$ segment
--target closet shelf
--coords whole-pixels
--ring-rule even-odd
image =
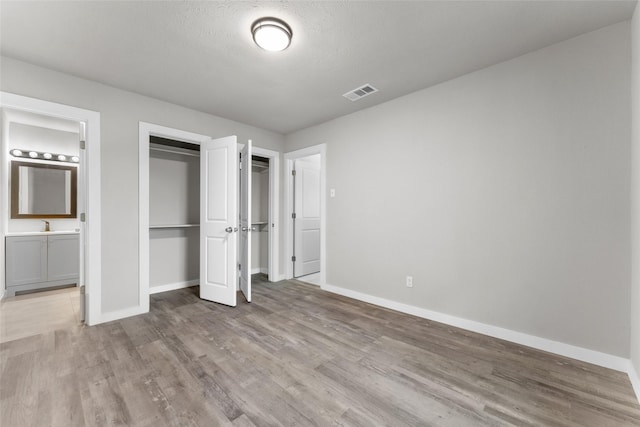
[[[256,222],[252,222],[252,225],[264,225],[268,224],[268,221],[258,221]]]
[[[187,228],[198,227],[201,225],[199,224],[168,224],[166,225],[151,225],[150,224],[149,229],[160,229],[179,228]]]
[[[152,151],[163,152],[181,155],[188,156],[196,157],[200,157],[200,153],[198,152],[192,152],[169,148],[163,148],[150,146],[149,149]]]

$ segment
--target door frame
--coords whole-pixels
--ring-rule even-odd
[[[321,155],[320,187],[320,210],[321,214],[320,225],[321,229],[320,238],[320,287],[326,285],[326,143],[320,144],[286,153],[284,154],[285,164],[285,211],[286,221],[285,232],[285,261],[286,259],[285,279],[293,279],[293,264],[291,260],[293,253],[293,239],[294,235],[293,231],[294,223],[291,216],[294,206],[293,199],[294,195],[292,174],[294,162],[297,159],[317,154]]]
[[[140,310],[145,313],[149,311],[150,294],[149,227],[149,199],[150,195],[149,188],[150,181],[149,170],[149,144],[150,136],[155,136],[169,139],[178,140],[198,145],[211,138],[208,136],[194,133],[150,123],[139,121],[139,178],[139,304]]]
[[[280,191],[280,183],[279,179],[280,175],[280,167],[279,163],[281,153],[271,150],[261,148],[253,146],[252,150],[252,154],[269,159],[269,222],[270,226],[269,231],[269,251],[268,280],[274,282],[280,280],[279,265],[279,233]]]
[[[101,310],[101,200],[100,143],[100,113],[93,111],[0,91],[0,107],[60,118],[85,123],[85,161],[80,170],[78,186],[81,193],[83,188],[85,194],[78,198],[81,206],[78,212],[86,214],[86,221],[80,223],[80,283],[85,286],[85,322],[88,326],[104,322]],[[6,143],[7,129],[3,124],[2,153],[1,160],[3,169],[7,168],[10,160]],[[8,191],[3,191],[0,203],[1,212],[8,212],[9,204]],[[0,224],[0,230],[3,240],[8,230],[8,215],[4,216]],[[2,188],[8,188],[8,177],[5,170],[0,180]],[[5,288],[5,274],[0,279],[2,293]],[[1,259],[4,260],[4,242],[2,242]]]

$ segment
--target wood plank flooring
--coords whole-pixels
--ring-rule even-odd
[[[65,288],[40,292],[5,298],[0,301],[0,343],[35,335],[45,332],[72,327],[80,323],[80,287],[69,287]]]
[[[0,423],[1,427],[26,426],[338,426],[529,426],[640,426],[640,408],[625,374],[543,352],[323,292],[319,288],[296,281],[259,282],[254,285],[253,303],[231,308],[199,300],[197,287],[152,295],[151,313],[92,327],[75,326],[0,344]]]

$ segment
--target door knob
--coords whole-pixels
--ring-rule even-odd
[[[228,227],[224,229],[226,230],[225,231],[228,233],[232,233],[234,231],[232,227]]]
[[[247,232],[247,231],[251,231],[253,229],[250,227],[242,227],[242,231]]]

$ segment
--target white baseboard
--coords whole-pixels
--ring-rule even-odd
[[[253,268],[251,272],[251,274],[257,274],[259,273],[268,274],[268,268],[258,267],[260,268]]]
[[[173,283],[162,285],[154,286],[150,286],[149,290],[149,294],[153,294],[158,293],[175,290],[190,287],[195,286],[199,284],[199,280],[195,279],[197,280],[193,280]]]
[[[640,378],[632,362],[630,361],[629,360],[628,367],[628,375],[638,401],[640,404]]]
[[[122,319],[124,318],[146,313],[148,311],[140,306],[136,306],[125,309],[104,313],[100,314],[98,321],[93,325]]]
[[[449,315],[394,301],[331,285],[321,285],[321,289],[362,301],[394,310],[468,330],[530,347],[544,351],[590,363],[623,372],[629,372],[629,360],[624,358],[551,340],[511,330]]]

